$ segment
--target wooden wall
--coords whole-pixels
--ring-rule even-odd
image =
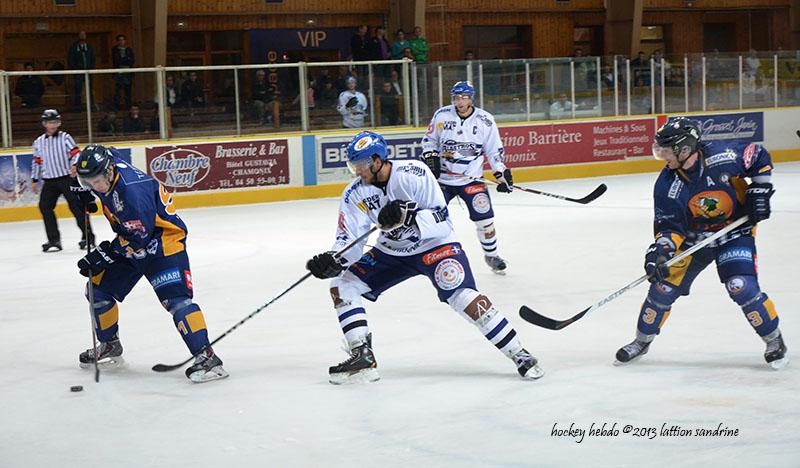
[[[308,28],[306,15],[257,15],[237,16],[233,15],[223,16],[188,16],[170,15],[167,28],[169,32],[178,30],[195,31],[246,30],[251,29],[274,28]],[[327,15],[314,17],[315,23],[313,27],[318,28],[341,27],[354,27],[361,24],[375,25],[383,23],[385,16],[378,14],[350,14],[348,15]],[[184,22],[185,27],[178,27],[178,21]]]
[[[213,0],[169,0],[169,14],[193,15],[224,14],[231,14],[235,15],[267,13],[278,14],[314,14],[318,13],[325,14],[337,13],[341,14],[362,13],[389,13],[389,3],[385,0],[331,1],[309,0],[285,0],[278,4],[267,4],[262,0],[229,0],[225,1]]]
[[[79,16],[131,15],[131,2],[118,0],[94,0],[90,1],[78,0],[75,6],[55,6],[54,0],[26,0],[22,1],[2,0],[0,4],[0,17],[36,17],[40,19],[47,17]]]

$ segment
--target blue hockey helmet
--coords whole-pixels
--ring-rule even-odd
[[[475,96],[475,90],[469,81],[459,81],[452,86],[451,92],[451,96],[463,95],[470,96]]]
[[[377,156],[384,162],[388,157],[388,147],[384,138],[380,135],[374,132],[368,131],[362,131],[355,135],[347,147],[347,163],[350,170],[354,175],[358,174],[364,167],[371,167],[373,163],[373,156]]]
[[[76,160],[75,165],[78,180],[81,186],[88,188],[92,188],[92,181],[101,176],[106,176],[110,182],[113,165],[113,155],[109,149],[101,145],[88,145],[79,154]]]
[[[692,154],[697,151],[700,143],[701,134],[698,123],[691,119],[679,116],[680,117],[670,117],[662,127],[657,130],[653,147],[653,154],[656,159],[668,161],[672,157],[676,158],[678,162],[682,162]]]

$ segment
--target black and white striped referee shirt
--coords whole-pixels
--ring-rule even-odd
[[[68,133],[59,130],[55,134],[51,136],[45,133],[36,139],[33,144],[33,159],[31,175],[33,179],[50,179],[69,175],[73,160],[80,151],[73,138]]]

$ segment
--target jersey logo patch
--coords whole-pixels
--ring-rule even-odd
[[[461,253],[461,249],[456,245],[447,245],[432,252],[425,254],[422,258],[424,264],[429,266],[445,258],[457,255]]]
[[[435,280],[438,287],[444,290],[453,290],[460,286],[463,282],[466,275],[464,267],[457,259],[447,258],[438,263],[435,270],[434,275]]]
[[[478,193],[485,192],[487,188],[483,185],[473,185],[471,186],[466,186],[464,190],[466,194],[468,194],[472,195]]]
[[[755,155],[757,150],[757,144],[751,143],[745,148],[743,156],[743,160],[745,169],[750,169],[755,159]]]
[[[733,201],[727,193],[723,191],[704,191],[694,196],[688,203],[691,213],[694,218],[701,218],[705,220],[719,221],[723,221],[731,216],[733,212],[734,205]]]
[[[487,213],[491,208],[491,203],[489,198],[487,194],[483,193],[478,193],[472,200],[472,206],[474,210],[478,213],[483,214]]]
[[[670,188],[668,192],[668,198],[673,199],[677,199],[680,193],[683,183],[676,177]]]
[[[182,280],[180,271],[176,268],[165,270],[160,272],[152,279],[149,281],[154,289],[158,289],[169,284],[180,283]]]

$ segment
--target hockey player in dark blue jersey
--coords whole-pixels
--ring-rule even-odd
[[[159,182],[124,161],[116,150],[98,145],[89,145],[81,152],[75,164],[79,182],[94,193],[102,203],[103,212],[117,236],[111,241],[102,242],[78,262],[80,273],[92,281],[96,330],[99,342],[97,362],[101,367],[112,368],[122,364],[122,348],[118,335],[118,310],[117,301],[122,302],[142,276],[147,278],[165,309],[171,313],[175,325],[195,359],[194,364],[186,370],[187,378],[198,383],[228,377],[221,360],[210,347],[203,312],[192,300],[193,288],[186,246],[187,228],[176,212],[171,195]],[[94,348],[79,355],[80,366],[86,368],[93,365],[95,360]]]
[[[769,152],[759,144],[736,141],[702,142],[697,124],[688,118],[671,118],[657,131],[653,148],[654,156],[668,163],[657,179],[654,190],[655,219],[654,224],[655,241],[648,249],[645,256],[645,270],[652,284],[640,311],[635,340],[617,351],[616,358],[618,364],[631,362],[645,354],[669,315],[672,305],[678,298],[689,294],[691,284],[703,269],[715,261],[720,281],[725,284],[729,295],[741,308],[749,323],[766,344],[765,361],[777,370],[788,363],[787,350],[779,328],[779,319],[773,302],[760,288],[757,275],[755,238],[756,224],[770,217],[770,198],[774,190],[771,181],[772,162]],[[744,215],[749,216],[749,222],[702,250],[670,267],[664,265],[668,259]]]

